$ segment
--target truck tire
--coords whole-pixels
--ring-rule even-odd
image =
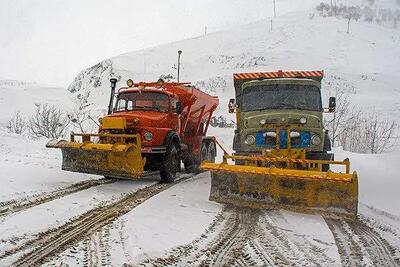
[[[326,133],[325,132],[324,140],[324,144],[323,151],[326,152],[331,151],[332,147],[331,142],[331,140],[328,134]]]
[[[176,178],[177,172],[180,166],[179,151],[177,145],[173,143],[167,147],[167,150],[163,161],[160,168],[160,173],[161,181],[163,182],[170,183],[174,182],[175,178]]]
[[[203,142],[201,147],[200,154],[200,160],[198,159],[193,155],[189,156],[186,160],[185,158],[184,164],[185,172],[188,173],[199,173],[201,172],[200,168],[199,168],[202,161],[204,160],[208,160],[208,155],[209,157],[208,151],[208,147],[206,142]]]
[[[200,158],[200,163],[205,160],[208,160],[208,146],[206,142],[203,142],[201,147]]]
[[[194,173],[198,172],[198,165],[199,165],[196,160],[194,156],[191,156],[186,159],[185,159],[183,163],[184,163],[185,172],[188,173]]]
[[[216,148],[216,147],[214,143],[212,142],[211,141],[208,145],[207,150],[208,153],[207,158],[208,162],[215,163],[216,153],[217,155]]]

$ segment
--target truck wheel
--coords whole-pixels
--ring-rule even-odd
[[[325,132],[324,141],[324,145],[323,149],[325,153],[326,152],[331,151],[332,145],[331,146],[331,141],[328,134],[326,133]]]
[[[187,157],[189,158],[185,159],[183,163],[184,163],[185,172],[188,173],[196,173],[198,169],[198,165],[195,158],[193,157]]]
[[[212,142],[210,143],[209,143],[207,151],[208,151],[208,153],[207,160],[212,163],[215,163],[216,152],[216,148],[214,143]]]
[[[167,149],[164,159],[164,160],[161,165],[160,171],[161,181],[164,182],[171,183],[175,180],[179,164],[180,164],[178,149],[175,144],[171,144]]]
[[[205,161],[203,160],[208,160],[208,147],[207,143],[203,142],[201,148],[200,158],[200,162]]]

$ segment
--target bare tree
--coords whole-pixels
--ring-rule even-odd
[[[76,99],[75,101],[75,105],[73,110],[72,113],[68,114],[67,116],[73,126],[77,127],[80,131],[84,133],[87,125],[87,123],[90,119],[90,112],[88,108],[92,105],[88,100],[90,95],[90,91],[80,94],[78,94]]]
[[[324,128],[328,130],[330,138],[331,138],[332,146],[336,145],[340,137],[348,128],[349,121],[353,120],[355,118],[359,117],[361,111],[355,107],[351,105],[348,94],[343,88],[344,85],[342,83],[333,85],[335,90],[332,96],[336,97],[336,101],[337,105],[335,111],[332,115],[330,119],[325,120]]]
[[[396,9],[395,13],[394,11],[393,20],[393,26],[396,30],[397,29],[399,21],[400,21],[400,10],[398,9]]]
[[[395,122],[386,120],[380,119],[376,113],[372,113],[364,117],[354,118],[348,122],[347,130],[340,136],[340,142],[344,150],[361,153],[370,153],[374,154],[386,152],[392,148],[394,144],[392,141],[397,127]]]
[[[164,74],[160,75],[158,80],[162,80],[166,82],[169,82],[175,79],[175,78],[172,74],[168,73],[170,74]]]
[[[353,20],[357,21],[361,18],[361,14],[360,7],[351,6],[349,7],[344,7],[343,12],[343,16],[346,20],[347,18],[347,32],[349,35],[350,31],[350,24],[351,20]]]
[[[396,125],[395,121],[382,120],[378,118],[377,114],[371,114],[365,121],[365,125],[366,145],[367,152],[373,153],[373,154],[385,152],[393,146],[391,140],[395,131]]]
[[[328,6],[330,5],[323,2],[320,3],[320,4],[316,6],[316,10],[320,13],[320,15],[324,17],[329,16],[333,15],[332,14],[331,6]]]
[[[28,126],[31,133],[33,137],[41,137],[52,138],[56,139],[62,136],[64,132],[68,126],[70,122],[67,115],[53,105],[45,104],[37,104],[35,112],[29,120]]]
[[[26,128],[26,122],[24,118],[21,115],[19,111],[18,111],[14,113],[14,114],[8,121],[6,125],[7,130],[12,133],[18,134],[20,135],[25,132]]]
[[[203,90],[208,93],[213,94],[217,94],[218,92],[225,91],[225,90],[227,86],[226,80],[222,77],[218,76],[214,77],[213,77],[205,81],[199,81],[195,83],[195,86]]]
[[[367,6],[365,8],[364,6],[363,12],[364,16],[364,20],[371,23],[372,22],[373,22],[376,16],[376,11],[371,8],[372,7]]]

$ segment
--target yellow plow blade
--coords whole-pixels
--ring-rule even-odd
[[[55,144],[48,144],[47,147],[56,148],[61,148],[63,160],[62,163],[62,169],[68,171],[101,175],[110,177],[134,179],[142,176],[144,171],[145,158],[142,158],[140,144],[125,144],[121,143],[111,144],[104,144],[88,142],[81,143],[72,141],[60,141]]]
[[[356,172],[352,173],[339,173],[308,170],[287,169],[274,167],[261,167],[242,165],[230,165],[226,163],[216,164],[203,161],[202,168],[211,171],[211,185],[210,200],[222,203],[233,204],[239,206],[278,208],[307,212],[318,211],[341,214],[352,215],[357,214],[358,200],[358,180]]]

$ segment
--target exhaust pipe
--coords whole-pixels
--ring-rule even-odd
[[[180,49],[178,52],[178,59],[177,74],[177,81],[179,84],[180,80],[180,60],[182,52]]]
[[[109,116],[112,112],[113,106],[114,95],[115,97],[115,91],[117,80],[116,78],[112,78],[110,79],[111,87],[111,93],[109,103],[108,110],[108,114]]]

